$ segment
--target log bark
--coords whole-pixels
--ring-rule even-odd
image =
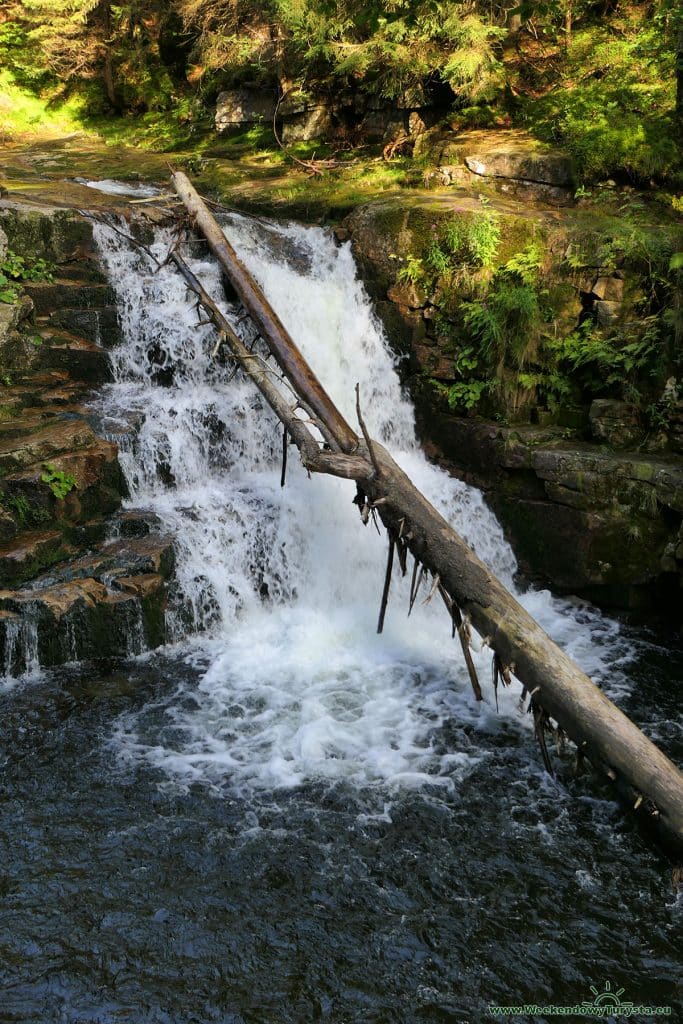
[[[340,432],[341,418],[336,408],[328,421],[330,399],[320,402],[320,386],[295,346],[281,365],[291,387],[303,403],[310,405],[339,439],[340,452],[325,451],[293,411],[269,376],[245,348],[195,278],[195,289],[243,368],[253,380],[289,432],[307,469],[355,479],[365,501],[376,510],[392,538],[398,538],[434,577],[434,588],[445,594],[454,621],[470,622],[487,642],[505,679],[512,672],[530,696],[538,729],[551,716],[575,743],[579,752],[610,779],[635,810],[656,826],[661,838],[678,852],[683,852],[683,773],[629,720],[543,630],[407,477],[383,446],[369,438],[357,407],[364,438],[360,441],[348,426]],[[213,237],[220,229],[206,208],[196,216],[203,204],[183,174],[172,177],[176,190],[202,230],[209,225]],[[228,277],[241,296],[244,267],[223,248],[216,246]],[[273,320],[261,318],[259,326],[265,337]],[[288,343],[276,326],[277,347]],[[342,448],[352,437],[355,443],[351,451]],[[259,306],[264,309],[265,299],[260,296]],[[252,280],[248,287],[259,289]]]
[[[256,324],[263,339],[294,388],[307,402],[314,413],[327,427],[333,441],[340,451],[350,453],[356,449],[358,441],[357,436],[328,396],[316,376],[301,355],[289,334],[250,273],[240,260],[218,224],[193,187],[185,174],[177,172],[172,175],[172,181],[177,193],[204,236],[213,254],[225,270],[240,299]]]

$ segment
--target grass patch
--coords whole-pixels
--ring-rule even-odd
[[[0,70],[0,141],[4,144],[33,137],[59,137],[82,130],[82,100],[76,96],[57,106],[53,105],[51,95],[42,95],[27,91],[18,85],[10,71]]]

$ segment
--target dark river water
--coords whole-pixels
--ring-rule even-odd
[[[335,782],[241,798],[205,784],[180,785],[150,766],[122,763],[111,741],[119,715],[146,707],[146,729],[157,728],[180,675],[191,689],[187,664],[162,656],[124,665],[68,667],[14,687],[0,697],[0,724],[4,764],[0,796],[1,823],[0,1020],[24,1024],[245,1022],[476,1022],[488,1019],[488,1004],[578,1004],[609,983],[624,1001],[673,1007],[671,1019],[681,1020],[681,944],[683,900],[672,891],[671,865],[595,778],[573,778],[570,761],[560,762],[556,781],[544,774],[531,739],[506,725],[486,740],[487,754],[453,791],[413,792]],[[643,724],[656,721],[659,740],[671,755],[682,756],[680,729],[666,723],[678,714],[681,651],[640,643],[634,691],[624,708]],[[483,748],[475,729],[446,721],[434,741],[464,751]]]

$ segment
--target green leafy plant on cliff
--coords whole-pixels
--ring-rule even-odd
[[[435,224],[432,229],[433,236],[425,255],[424,262],[427,268],[437,277],[469,277],[474,272],[491,268],[498,250],[501,236],[500,219],[497,213],[482,199],[482,211],[471,214],[463,214],[446,220],[438,229]]]
[[[41,481],[48,485],[54,497],[59,500],[64,499],[76,486],[76,478],[72,475],[56,469],[51,463],[45,463],[45,471],[41,475]]]
[[[512,256],[496,273],[482,295],[474,300],[462,303],[461,309],[465,328],[470,336],[478,342],[489,366],[500,376],[503,366],[507,364],[520,368],[536,351],[545,314],[543,300],[545,293],[537,284],[542,255],[539,246],[531,245],[524,250]]]
[[[593,394],[604,393],[616,385],[629,400],[639,401],[649,381],[655,381],[663,375],[660,323],[658,317],[650,316],[639,322],[639,335],[629,338],[617,333],[611,335],[602,333],[589,321],[553,345],[558,362],[574,375],[577,380]]]
[[[423,282],[425,278],[425,272],[422,258],[418,258],[409,253],[405,258],[404,264],[397,273],[397,282],[411,284],[419,284]]]
[[[28,281],[34,282],[43,281],[51,282],[53,278],[53,266],[43,259],[28,260],[8,250],[0,265],[0,302],[13,303],[18,297],[21,292],[21,286],[23,282]]]
[[[681,344],[683,337],[683,317],[679,260],[683,267],[683,255],[677,251],[680,246],[680,231],[664,226],[652,227],[636,213],[618,219],[605,219],[601,230],[589,232],[573,243],[567,255],[567,264],[579,274],[577,280],[594,279],[597,273],[624,279],[623,288],[630,292],[633,315],[611,326],[601,328],[590,321],[551,346],[560,365],[570,372],[580,386],[594,395],[615,395],[635,402],[643,408],[655,406],[668,377],[679,378],[682,369]]]

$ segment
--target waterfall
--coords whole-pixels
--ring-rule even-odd
[[[280,487],[281,428],[252,385],[210,356],[215,340],[212,328],[204,325],[180,275],[163,262],[173,238],[159,228],[147,256],[107,226],[96,227],[96,240],[118,300],[125,342],[113,353],[115,383],[105,389],[99,404],[104,428],[113,435],[133,429],[134,439],[120,454],[133,505],[151,509],[176,540],[178,593],[168,614],[175,656],[186,660],[187,676],[153,719],[145,710],[120,717],[114,742],[121,759],[145,759],[182,781],[201,780],[238,790],[295,786],[310,779],[350,779],[364,784],[449,785],[479,754],[445,750],[435,737],[451,716],[483,730],[530,727],[516,711],[517,693],[504,692],[498,718],[491,698],[477,706],[444,608],[420,599],[407,620],[408,583],[395,572],[384,634],[374,633],[387,548],[372,526],[361,526],[350,482],[306,474],[296,458],[290,458],[286,486]],[[516,592],[514,555],[480,493],[427,462],[417,443],[412,405],[400,386],[395,359],[358,278],[349,244],[338,246],[329,231],[295,225],[280,226],[231,215],[224,230],[348,422],[355,423],[355,383],[359,380],[363,411],[371,433],[383,442],[415,483],[547,630],[597,680],[629,655],[616,624],[588,608],[557,600],[545,591]],[[225,307],[218,269],[209,259],[195,256],[190,263],[242,334],[246,329],[237,309]],[[484,684],[490,678],[490,650],[474,653]]]

